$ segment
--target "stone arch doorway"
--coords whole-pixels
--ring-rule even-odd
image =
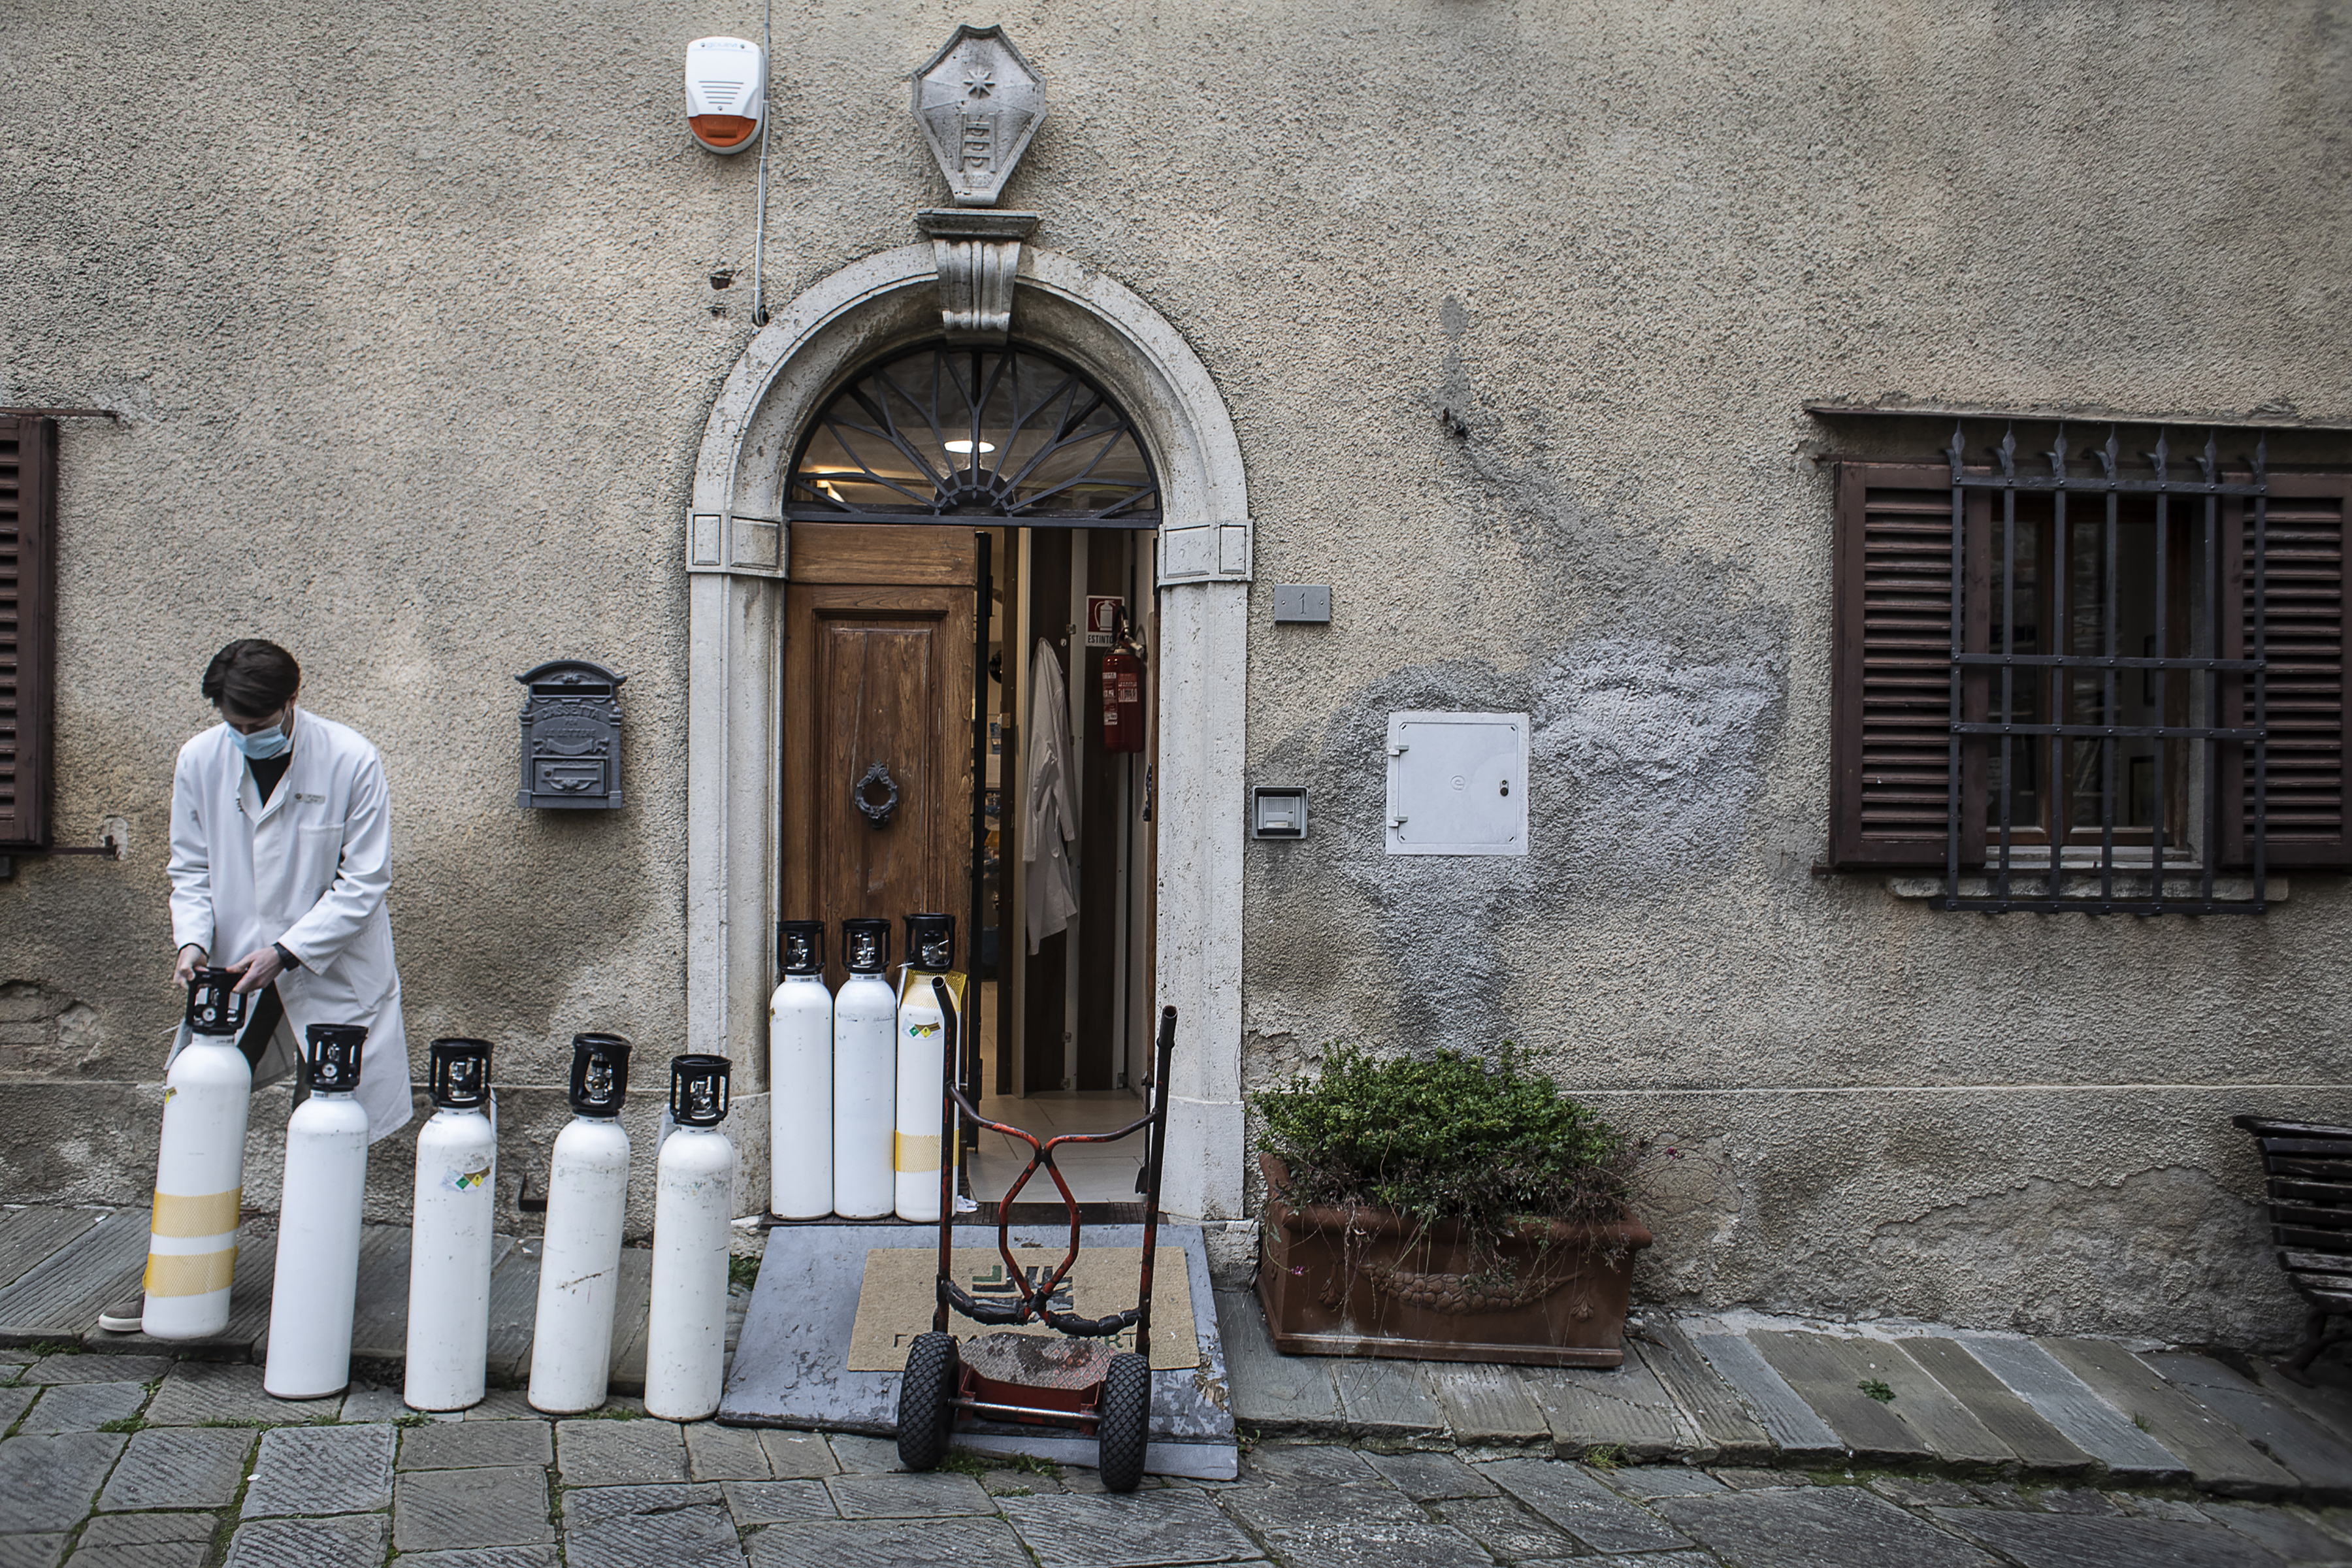
[[[1205,368],[1174,328],[1129,289],[1064,255],[1023,247],[1012,280],[1012,329],[1021,342],[1080,371],[1125,409],[1154,473],[1161,519],[1155,544],[1159,742],[1154,812],[1158,911],[1154,945],[1154,1001],[1181,1010],[1165,1200],[1171,1212],[1206,1218],[1240,1218],[1243,1209],[1240,994],[1246,597],[1252,542],[1244,472],[1230,417]],[[686,522],[689,606],[688,810],[688,1049],[729,1054],[748,1083],[764,1087],[765,1007],[777,899],[779,743],[786,697],[778,657],[792,546],[787,473],[818,410],[860,370],[960,326],[953,246],[943,240],[870,256],[823,279],[785,306],[750,343],[725,383],[707,423]],[[755,1198],[764,1196],[764,1160],[746,1159]]]

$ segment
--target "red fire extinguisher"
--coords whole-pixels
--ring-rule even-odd
[[[1105,749],[1111,752],[1142,752],[1145,749],[1145,725],[1143,694],[1143,662],[1127,631],[1123,614],[1118,639],[1113,650],[1104,656],[1100,668],[1101,696]]]

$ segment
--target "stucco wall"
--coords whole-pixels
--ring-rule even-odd
[[[1828,431],[1798,406],[1818,395],[2230,411],[2284,398],[2310,416],[2349,416],[2345,14],[2336,6],[1551,6],[1395,0],[1318,16],[1292,5],[1101,5],[970,17],[944,6],[778,7],[770,300],[890,245],[942,191],[907,116],[904,79],[960,20],[1003,20],[1050,81],[1052,110],[1005,202],[1044,213],[1038,241],[1111,272],[1181,328],[1221,384],[1242,437],[1258,524],[1247,743],[1252,781],[1312,785],[1316,842],[1250,848],[1244,1002],[1253,1083],[1280,1076],[1337,1037],[1391,1047],[1522,1039],[1659,1147],[1652,1297],[2246,1341],[2283,1334],[2294,1307],[2261,1264],[2239,1109],[2352,1115],[2342,1080],[2344,887],[2313,876],[2263,920],[1940,917],[1865,879],[1812,879],[1826,837],[1829,474],[1816,458],[1901,434]],[[394,18],[281,3],[160,14],[109,3],[19,5],[0,18],[0,403],[102,404],[124,416],[63,434],[58,813],[61,842],[128,819],[131,861],[20,858],[0,906],[1,1195],[135,1199],[149,1180],[152,1082],[173,1012],[161,847],[172,751],[205,720],[195,676],[228,636],[275,636],[304,659],[310,701],[381,744],[396,796],[394,914],[414,1042],[457,1031],[497,1041],[501,1082],[553,1083],[575,1028],[618,1028],[654,1067],[682,1044],[684,598],[680,517],[709,399],[750,334],[753,166],[687,143],[676,82],[688,38],[759,30],[757,13],[585,4],[409,8]],[[1381,725],[1391,709],[1460,706],[1536,715],[1535,854],[1520,861],[1389,859],[1381,853]],[[626,670],[628,808],[615,815],[515,812],[515,672],[562,654]],[[1335,584],[1330,628],[1275,627],[1266,584]],[[561,1116],[546,1090],[511,1100],[509,1172],[532,1163]],[[387,1151],[374,1202],[396,1214],[406,1177]]]

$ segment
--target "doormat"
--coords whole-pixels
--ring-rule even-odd
[[[867,1251],[845,1366],[850,1372],[900,1372],[914,1337],[933,1328],[937,1250],[877,1247]],[[1051,1302],[1055,1310],[1094,1319],[1133,1307],[1139,1284],[1141,1247],[1084,1247]],[[1190,1369],[1201,1364],[1183,1250],[1173,1246],[1158,1247],[1152,1299],[1150,1363],[1153,1372]],[[955,1248],[951,1255],[955,1281],[979,1300],[1017,1301],[1018,1290],[1007,1279],[1003,1258],[993,1248]],[[1066,1247],[1014,1247],[1013,1256],[1033,1285],[1046,1277],[1066,1254]],[[960,1336],[1008,1332],[1059,1339],[1056,1331],[1034,1321],[1013,1329],[979,1325],[950,1310],[950,1331]],[[1108,1342],[1119,1351],[1135,1349],[1135,1331],[1129,1328]]]

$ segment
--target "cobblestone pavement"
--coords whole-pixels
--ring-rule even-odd
[[[2037,1486],[1891,1473],[1585,1465],[1522,1448],[1378,1451],[1328,1444],[1260,1442],[1230,1484],[1149,1481],[1134,1497],[1104,1496],[1088,1469],[993,1468],[960,1455],[961,1470],[898,1474],[892,1445],[877,1439],[671,1424],[648,1418],[622,1400],[594,1419],[548,1421],[506,1391],[458,1419],[409,1416],[388,1389],[289,1406],[263,1395],[257,1366],[0,1351],[0,1568],[329,1568],[395,1560],[404,1568],[769,1568],[953,1564],[957,1568],[1118,1568],[1215,1563],[1275,1563],[1297,1568],[1553,1563],[1601,1556],[1632,1568],[1827,1568],[1831,1565],[2231,1568],[2352,1563],[2352,1510],[2222,1500],[2188,1489]]]

